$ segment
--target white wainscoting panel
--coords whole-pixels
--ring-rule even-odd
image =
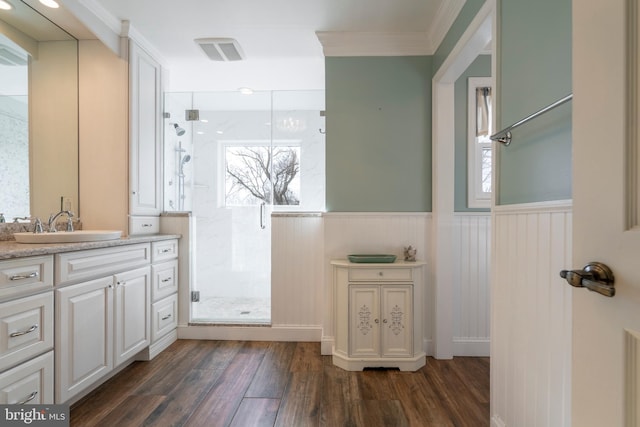
[[[491,426],[570,426],[571,410],[571,288],[559,275],[559,271],[571,266],[572,214],[570,200],[557,203],[551,203],[495,207],[493,219],[492,287],[491,370]]]
[[[323,282],[324,267],[322,263],[324,256],[324,238],[322,213],[305,214],[301,213],[282,214],[274,213],[271,220],[272,234],[271,253],[272,261],[271,283],[272,313],[272,326],[277,327],[289,326],[300,327],[307,327],[311,326],[319,329],[322,323],[323,313]]]
[[[402,260],[404,247],[411,245],[417,248],[417,258],[429,262],[430,258],[431,213],[391,213],[324,213],[325,248],[324,273],[325,280],[323,300],[326,308],[323,317],[322,354],[331,354],[333,342],[333,329],[334,331],[332,277],[330,259],[345,259],[349,254],[360,253],[372,253],[395,254]],[[432,334],[433,314],[432,302],[433,298],[431,270],[428,264],[425,271],[425,288],[423,305],[425,340],[423,344],[424,349],[429,355]]]
[[[490,286],[491,218],[490,213],[455,213],[453,228],[454,277],[453,304],[453,356],[483,356],[488,357],[490,353]]]

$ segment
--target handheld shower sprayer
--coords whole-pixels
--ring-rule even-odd
[[[187,154],[183,156],[180,163],[179,174],[182,177],[184,177],[184,165],[190,161],[191,160],[191,156],[188,154]]]

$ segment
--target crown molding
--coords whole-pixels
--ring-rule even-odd
[[[62,5],[66,9],[92,33],[95,37],[103,42],[108,47],[117,54],[120,54],[119,31],[119,23],[117,19],[110,14],[99,4],[94,0],[61,0]]]
[[[466,3],[466,0],[444,0],[441,4],[432,22],[432,26],[429,32],[429,37],[433,47],[434,52],[438,49],[455,20]]]
[[[143,36],[130,22],[125,20],[121,24],[120,37],[124,38],[128,38],[132,40],[139,46],[143,49],[157,61],[165,68],[167,67],[167,61],[156,47]]]
[[[143,48],[161,64],[166,67],[166,61],[157,49],[139,32],[133,27],[129,21],[122,21],[113,15],[96,0],[62,0],[64,6],[70,10],[92,33],[113,51],[121,57],[125,59],[128,55],[126,44],[122,42],[121,38],[130,38]]]
[[[467,0],[445,0],[441,4],[432,20],[433,24],[427,32],[347,32],[317,31],[316,35],[320,42],[325,56],[400,56],[433,55],[444,38]]]

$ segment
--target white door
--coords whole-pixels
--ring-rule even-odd
[[[573,269],[581,268],[591,261],[603,262],[610,267],[615,277],[615,296],[610,298],[582,288],[573,289],[572,410],[572,425],[577,426],[636,426],[640,425],[640,274],[640,231],[638,213],[638,112],[628,109],[629,98],[638,101],[638,42],[627,50],[629,36],[627,31],[637,26],[638,12],[627,10],[628,4],[636,4],[638,0],[573,0],[573,175]],[[627,64],[637,67],[628,74]]]

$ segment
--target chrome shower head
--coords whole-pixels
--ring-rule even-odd
[[[181,136],[185,134],[186,130],[182,128],[176,123],[173,124],[176,132],[177,136]]]

